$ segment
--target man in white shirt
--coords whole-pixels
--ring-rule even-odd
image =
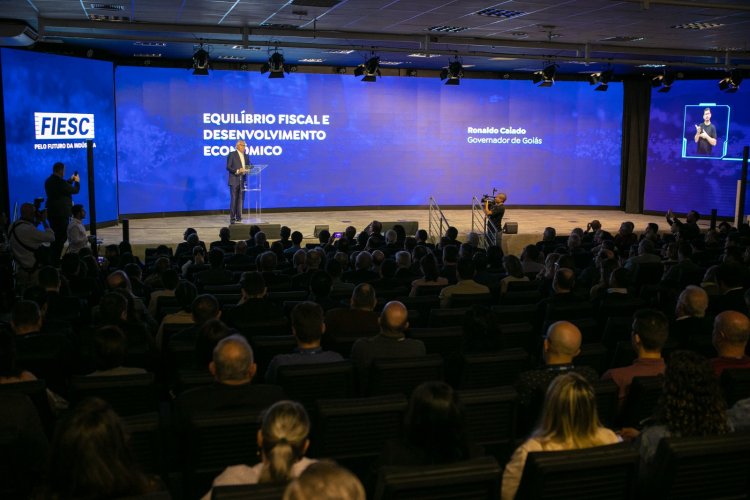
[[[67,228],[67,235],[69,244],[68,248],[68,252],[73,253],[77,253],[82,249],[88,246],[88,238],[83,220],[86,216],[86,212],[82,204],[77,204],[72,207],[72,217]]]

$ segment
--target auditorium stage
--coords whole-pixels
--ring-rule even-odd
[[[503,235],[503,251],[518,255],[524,246],[539,240],[545,227],[550,226],[555,227],[559,234],[567,234],[575,227],[585,228],[587,223],[594,218],[600,220],[605,230],[615,233],[622,221],[630,220],[635,224],[637,232],[641,232],[648,222],[656,222],[662,231],[668,230],[664,216],[629,214],[615,210],[578,210],[507,208],[505,222],[513,221],[518,223],[518,235]],[[328,225],[331,232],[344,230],[350,224],[360,230],[374,219],[386,222],[416,221],[420,228],[428,229],[428,209],[402,209],[397,210],[356,210],[276,212],[263,214],[262,221],[266,223],[285,225],[302,232],[306,242],[318,241],[313,235],[315,225]],[[228,215],[203,215],[137,219],[130,219],[130,240],[137,255],[143,256],[145,248],[164,243],[173,247],[181,242],[185,228],[192,227],[196,229],[201,239],[207,242],[217,240],[219,229],[228,225]],[[443,211],[449,223],[458,228],[462,239],[471,229],[471,211],[467,209]],[[122,224],[99,229],[98,236],[105,244],[118,243],[122,240]],[[701,221],[701,226],[708,227],[708,221]]]

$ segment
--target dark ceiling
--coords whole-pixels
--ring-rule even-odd
[[[504,74],[514,77],[535,71],[552,61],[559,65],[559,74],[575,77],[612,66],[618,76],[655,74],[665,67],[693,76],[719,75],[729,68],[750,69],[750,0],[547,0],[494,2],[477,0],[126,0],[108,4],[79,0],[1,0],[3,18],[26,22],[39,35],[34,49],[109,59],[128,64],[185,65],[202,42],[207,49],[214,69],[228,68],[257,69],[277,47],[288,64],[298,65],[301,71],[329,72],[332,67],[356,67],[373,53],[379,56],[385,74],[415,74],[425,76],[445,67],[455,56],[461,59],[467,76],[497,77]]]

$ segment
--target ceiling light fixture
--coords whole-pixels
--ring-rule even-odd
[[[727,75],[718,82],[719,88],[722,91],[729,93],[733,93],[738,91],[741,83],[743,81],[743,77],[742,73],[740,69],[735,68],[727,73]]]
[[[372,53],[372,56],[362,64],[356,67],[354,74],[355,78],[364,75],[361,81],[366,82],[375,82],[378,77],[382,77],[380,69],[380,58]]]
[[[193,75],[208,76],[210,67],[209,60],[209,55],[208,51],[204,49],[203,43],[201,43],[197,51],[193,54],[192,61]]]
[[[550,87],[554,85],[554,81],[558,65],[553,63],[549,64],[541,70],[534,72],[532,76],[532,82],[539,87]]]
[[[269,79],[276,78],[284,78],[284,72],[288,73],[291,71],[291,67],[285,64],[284,56],[278,51],[278,47],[276,47],[274,51],[270,56],[267,62],[262,65],[260,70],[261,74],[269,73]]]
[[[460,85],[460,80],[463,76],[463,66],[459,58],[456,56],[454,60],[450,62],[448,66],[443,68],[440,74],[440,80],[446,80],[445,85]]]
[[[590,74],[588,78],[590,85],[598,85],[595,89],[595,91],[607,91],[609,82],[612,80],[613,75],[613,71],[610,67],[607,70]]]

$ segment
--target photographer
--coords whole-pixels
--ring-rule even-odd
[[[9,241],[11,252],[17,264],[16,274],[18,285],[32,284],[33,276],[40,264],[37,254],[43,243],[51,243],[55,241],[55,236],[53,231],[49,226],[46,219],[46,210],[40,212],[35,205],[30,203],[24,203],[21,207],[21,217],[10,226],[9,233]],[[40,231],[37,226],[41,223],[44,229]]]
[[[53,165],[53,173],[45,182],[45,190],[47,198],[46,206],[49,223],[55,234],[55,241],[50,247],[51,263],[57,266],[64,245],[67,239],[67,231],[70,218],[72,214],[72,195],[80,192],[80,178],[77,171],[70,179],[65,180],[65,166],[62,162],[58,162]]]
[[[507,198],[506,194],[501,192],[495,195],[493,206],[489,206],[491,201],[488,196],[484,196],[484,205],[483,210],[488,219],[491,224],[487,224],[486,230],[488,239],[492,242],[494,236],[495,245],[500,246],[502,235],[502,221],[505,211],[504,204]],[[495,231],[494,235],[489,234],[493,231]]]

